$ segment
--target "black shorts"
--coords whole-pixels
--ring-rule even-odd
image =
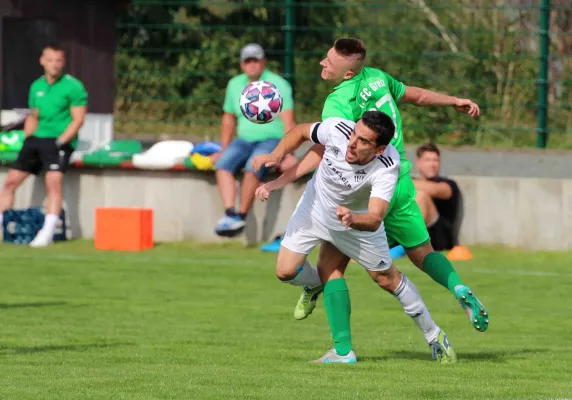
[[[454,244],[453,230],[452,225],[442,217],[440,216],[436,222],[432,226],[428,228],[428,230],[431,240],[431,244],[434,250],[437,251],[449,250],[453,248],[455,243]]]
[[[55,139],[47,138],[39,138],[32,136],[26,138],[16,160],[12,165],[11,168],[36,175],[43,171],[49,172],[54,171],[65,173],[69,167],[71,154],[74,150],[71,145],[67,144],[63,145],[60,149],[56,148]]]

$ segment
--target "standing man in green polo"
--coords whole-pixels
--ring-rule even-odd
[[[4,211],[12,207],[16,190],[30,174],[38,175],[41,171],[45,171],[45,182],[47,195],[46,214],[44,225],[29,246],[34,247],[45,247],[52,243],[53,235],[61,214],[62,204],[63,177],[69,165],[70,157],[76,146],[78,132],[84,121],[87,109],[87,93],[82,83],[76,78],[63,72],[65,65],[65,53],[60,47],[46,45],[40,58],[40,63],[44,69],[44,75],[32,83],[29,94],[29,106],[31,112],[26,119],[24,129],[26,138],[16,161],[12,164],[0,195],[0,227],[2,223]]]

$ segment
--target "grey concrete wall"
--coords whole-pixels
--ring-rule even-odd
[[[222,206],[215,183],[213,174],[197,172],[166,172],[111,170],[80,170],[74,169],[66,178],[64,194],[74,237],[92,238],[94,233],[94,216],[96,207],[149,207],[154,209],[154,233],[156,241],[198,240],[211,241],[222,240],[214,234],[214,228],[222,212]],[[472,176],[453,175],[459,184],[464,196],[464,220],[461,230],[461,243],[466,244],[484,243],[499,244],[538,250],[572,250],[572,180],[560,179]],[[248,243],[265,241],[282,232],[305,187],[305,180],[273,194],[267,203],[256,202],[253,211],[248,218],[248,226],[242,237]],[[42,180],[30,178],[17,193],[15,208],[22,208],[43,203],[45,195]],[[5,179],[7,171],[4,167],[0,171],[0,183]]]
[[[493,150],[487,151],[469,148],[454,148],[440,147],[442,164],[442,175],[484,176],[507,177],[527,177],[572,179],[572,151],[543,150],[535,149],[518,149],[518,151],[502,150]],[[410,161],[415,162],[415,154],[417,146],[406,146],[407,157]],[[414,168],[413,173],[417,173]]]

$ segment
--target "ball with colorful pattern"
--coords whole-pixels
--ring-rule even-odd
[[[283,99],[281,93],[275,85],[267,81],[255,81],[247,85],[242,92],[240,98],[240,108],[244,116],[251,122],[259,124],[263,124],[271,122],[279,115],[282,110],[283,104]]]

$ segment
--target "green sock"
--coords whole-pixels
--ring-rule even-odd
[[[461,279],[450,262],[443,254],[436,252],[431,252],[424,258],[423,265],[423,271],[429,275],[434,281],[447,288],[452,293],[455,295],[455,287],[458,285],[463,285]]]
[[[329,281],[325,284],[324,291],[324,304],[330,328],[334,342],[334,347],[338,355],[345,356],[353,349],[351,338],[350,321],[351,308],[349,294],[345,279],[341,278]]]

